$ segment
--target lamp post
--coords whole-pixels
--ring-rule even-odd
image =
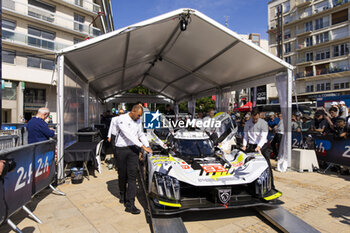
[[[93,20],[89,25],[88,36],[84,39],[86,40],[90,39],[91,31],[91,27],[92,25],[97,19],[98,18],[106,14],[103,12],[98,12],[98,15],[96,17],[95,16]]]

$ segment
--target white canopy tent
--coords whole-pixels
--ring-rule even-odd
[[[65,126],[67,121],[65,113],[65,91],[67,87],[67,77],[74,77],[84,84],[74,86],[84,88],[84,126],[88,125],[89,119],[89,102],[93,98],[103,100],[118,96],[133,87],[141,85],[166,97],[176,103],[187,101],[193,102],[198,98],[211,95],[217,95],[218,110],[225,110],[227,103],[223,100],[226,92],[276,82],[276,76],[279,93],[285,93],[280,95],[280,103],[285,104],[284,113],[286,146],[283,158],[290,158],[281,163],[280,170],[285,170],[290,163],[291,145],[291,134],[289,129],[291,120],[292,74],[293,66],[276,57],[227,28],[201,13],[192,9],[180,9],[163,15],[141,22],[75,45],[62,50],[58,52],[59,71],[58,76],[58,156],[62,157],[65,144],[64,139]],[[59,178],[63,178],[62,169],[62,163],[59,167]]]

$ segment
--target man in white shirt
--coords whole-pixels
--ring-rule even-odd
[[[140,118],[143,113],[142,107],[138,105],[134,105],[131,112],[117,117],[116,124],[117,128],[115,142],[117,158],[118,168],[120,196],[120,203],[124,203],[126,208],[125,211],[134,214],[139,214],[140,210],[135,207],[136,185],[137,170],[139,158],[139,151],[142,149],[149,153],[152,153],[145,134],[143,133]]]
[[[265,158],[269,166],[272,175],[272,171],[270,161],[270,157],[267,151],[268,147],[267,139],[268,133],[268,125],[266,121],[260,118],[260,113],[258,109],[254,108],[251,113],[251,119],[246,122],[244,127],[244,131],[243,144],[242,150],[248,153],[249,152],[257,152],[263,155]],[[272,186],[274,189],[274,183],[272,177]]]
[[[253,109],[252,113],[251,114],[251,119],[250,119],[245,123],[244,132],[243,145],[242,149],[245,151],[247,150],[262,153],[262,147],[266,144],[267,140],[268,130],[268,126],[266,121],[260,118],[259,112],[258,109]]]

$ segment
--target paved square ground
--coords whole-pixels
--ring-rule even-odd
[[[34,199],[28,206],[44,223],[38,224],[24,213],[24,211],[20,211],[11,218],[23,232],[37,232],[46,233],[55,232],[59,233],[96,232],[106,233],[113,232],[151,232],[143,208],[138,200],[136,204],[143,212],[139,215],[133,215],[125,212],[123,207],[118,201],[117,172],[109,169],[104,165],[102,174],[97,174],[97,178],[90,176],[90,182],[86,178],[82,184],[68,184],[60,185],[59,189],[67,194],[66,196],[53,195],[49,189],[45,190],[38,195]],[[286,173],[274,172],[276,188],[283,192],[281,199],[284,203],[282,206],[320,231],[332,233],[337,232],[350,232],[350,176],[340,176],[335,174],[301,173],[291,171]],[[192,233],[198,232],[202,233],[209,232],[276,232],[277,230],[261,217],[252,209],[231,210],[200,212],[183,214],[182,217],[188,232]],[[6,225],[0,226],[0,232],[14,232]],[[142,200],[142,195],[138,194],[139,199]]]

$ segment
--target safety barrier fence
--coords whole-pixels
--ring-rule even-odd
[[[27,141],[28,136],[28,132],[26,126],[27,125],[22,123],[15,124],[17,123],[4,123],[6,124],[2,124],[0,132],[0,151],[4,149],[7,149],[23,145],[27,145],[28,143],[28,139]],[[57,124],[49,124],[47,125],[51,128],[55,128]]]
[[[318,160],[330,163],[346,166],[350,167],[350,139],[337,139],[334,134],[330,133],[324,136],[318,133],[298,132],[292,131],[292,148],[297,148],[314,149],[316,153]],[[242,142],[243,134],[243,127],[239,127],[238,132],[239,141]],[[268,137],[268,141],[271,142],[273,138],[273,133],[269,132]]]
[[[337,139],[334,134],[320,135],[320,134],[301,132],[303,133],[293,132],[292,135],[292,147],[295,148],[311,147],[315,149],[318,160],[331,163],[350,167],[350,139]],[[310,145],[310,141],[312,145]]]
[[[3,176],[0,180],[0,224],[6,220],[11,225],[10,217],[20,209],[22,208],[33,217],[32,213],[24,206],[31,201],[33,196],[52,184],[55,179],[56,170],[55,157],[55,153],[56,141],[52,140],[47,140],[49,141],[40,142],[17,147],[15,148],[3,150],[0,153],[0,159],[4,159],[6,161],[14,161],[16,165],[14,169]]]

